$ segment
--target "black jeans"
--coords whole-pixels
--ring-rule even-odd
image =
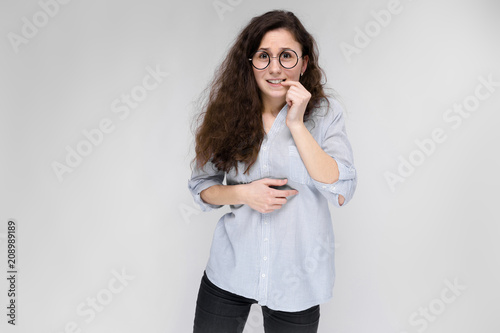
[[[250,310],[252,304],[257,303],[256,300],[246,298],[226,291],[216,286],[207,278],[206,273],[204,273],[199,290],[194,321],[194,333],[239,333],[243,332]],[[295,312],[287,312],[271,310],[265,306],[262,306],[265,333],[316,333],[318,328],[320,313],[319,304],[303,311]]]

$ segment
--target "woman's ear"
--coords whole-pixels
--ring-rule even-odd
[[[304,73],[306,71],[309,58],[307,55],[302,57],[303,61],[303,62],[301,70],[301,73]]]

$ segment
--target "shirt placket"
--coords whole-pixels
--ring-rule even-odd
[[[261,237],[260,260],[259,287],[259,298],[264,304],[267,300],[269,273],[270,234],[270,221],[271,213],[263,213],[261,216]],[[266,178],[270,176],[269,153],[269,141],[267,137],[265,137],[261,147],[261,172],[262,178]]]

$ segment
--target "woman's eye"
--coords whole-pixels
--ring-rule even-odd
[[[267,59],[268,57],[269,56],[265,53],[260,53],[258,56],[259,59]]]
[[[289,52],[283,52],[281,56],[282,56],[283,59],[288,59],[292,58],[292,54]]]

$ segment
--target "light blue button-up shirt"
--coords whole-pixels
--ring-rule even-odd
[[[191,194],[204,212],[221,206],[205,203],[200,196],[201,192],[211,186],[223,183],[225,177],[227,185],[248,183],[263,178],[288,179],[287,186],[298,190],[298,194],[289,198],[283,207],[270,213],[260,213],[246,205],[231,205],[231,212],[221,217],[215,228],[206,274],[212,283],[225,290],[257,301],[273,310],[288,311],[300,311],[327,301],[331,298],[335,275],[334,262],[334,237],[328,201],[339,208],[338,195],[344,196],[346,205],[353,196],[356,186],[356,172],[354,167],[352,150],[346,134],[341,104],[331,99],[329,109],[325,103],[317,109],[305,124],[322,149],[336,160],[339,168],[339,180],[332,184],[321,183],[310,177],[302,161],[290,131],[286,125],[287,104],[279,113],[262,143],[256,163],[251,167],[248,174],[243,174],[246,165],[239,165],[237,174],[232,170],[227,173],[219,171],[209,162],[202,168],[195,168],[188,183]]]

